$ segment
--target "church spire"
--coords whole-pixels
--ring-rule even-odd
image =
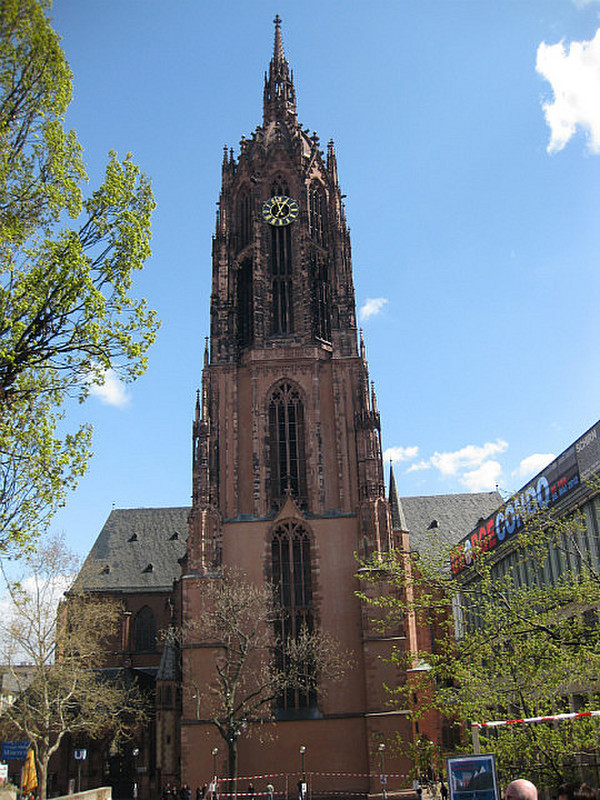
[[[280,63],[285,61],[281,35],[281,20],[278,14],[277,14],[274,20],[275,28],[274,53],[273,59],[275,63]]]
[[[264,125],[276,121],[288,120],[296,123],[296,108],[295,93],[293,81],[293,74],[290,74],[289,66],[284,54],[281,32],[281,19],[277,13],[274,20],[275,30],[273,55],[269,67],[269,75],[265,75],[264,98]]]

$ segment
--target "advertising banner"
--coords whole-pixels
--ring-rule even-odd
[[[474,551],[484,552],[493,550],[515,534],[522,528],[524,521],[540,508],[551,508],[574,492],[583,482],[600,472],[600,422],[598,422],[495,512],[482,522],[454,548],[451,559],[451,568],[454,575],[459,574],[472,563]]]
[[[450,758],[446,758],[447,776],[450,796],[450,800],[498,800],[498,788],[495,758],[494,754],[484,754]]]

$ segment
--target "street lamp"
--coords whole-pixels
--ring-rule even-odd
[[[380,754],[380,778],[382,789],[382,800],[386,800],[386,785],[387,779],[385,773],[385,764],[384,760],[385,748],[385,743],[381,742],[378,746],[378,750]]]
[[[217,771],[216,762],[218,753],[218,749],[219,748],[215,747],[212,749],[213,763],[213,776],[215,779],[217,775]]]
[[[138,796],[138,770],[137,761],[140,751],[139,747],[135,747],[132,751],[133,761],[134,776],[133,789],[133,799],[137,800]]]
[[[301,757],[301,766],[302,776],[300,784],[299,800],[306,800],[306,782],[305,759],[306,747],[302,744],[299,749]]]

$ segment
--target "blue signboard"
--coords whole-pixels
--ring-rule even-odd
[[[25,760],[26,758],[29,747],[29,741],[2,741],[1,757],[2,761],[17,760]]]

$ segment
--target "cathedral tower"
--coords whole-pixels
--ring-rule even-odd
[[[264,82],[262,124],[240,144],[239,154],[225,146],[222,164],[222,180],[212,252],[212,284],[210,330],[193,428],[193,483],[187,558],[182,583],[182,613],[184,618],[200,613],[194,593],[198,580],[209,579],[223,567],[236,567],[257,583],[267,580],[292,588],[282,596],[295,626],[306,620],[337,638],[354,660],[343,682],[312,698],[287,694],[277,712],[276,744],[269,755],[257,740],[240,741],[240,774],[251,775],[257,762],[276,770],[287,752],[295,764],[299,745],[309,745],[312,766],[360,774],[353,788],[363,792],[379,790],[377,745],[399,726],[385,710],[380,638],[365,625],[365,613],[357,597],[356,559],[391,547],[391,516],[385,496],[378,410],[368,371],[364,342],[357,329],[350,245],[333,141],[322,151],[318,137],[298,123],[294,79],[283,49],[280,18],[276,16],[273,53]],[[209,732],[192,719],[192,701],[184,699],[182,722],[182,780],[203,782],[205,776],[192,772],[201,748],[208,752]],[[184,685],[187,671],[200,669],[201,642],[183,656]]]

